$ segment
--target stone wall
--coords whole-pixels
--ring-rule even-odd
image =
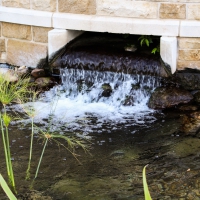
[[[179,70],[181,70],[187,68],[200,69],[200,38],[179,38],[178,41],[179,56],[178,57],[178,64],[177,66]]]
[[[48,32],[53,29],[51,28],[40,27],[18,24],[2,22],[0,27],[1,31],[0,44],[1,62],[5,62],[19,66],[20,66],[24,65],[32,67],[31,66],[35,67],[40,59],[44,58],[48,55],[47,54]],[[24,61],[26,58],[26,64]]]
[[[96,15],[100,15],[120,17],[142,18],[153,19],[181,19],[196,20],[200,20],[200,4],[199,0],[120,0],[122,1],[116,0],[0,0],[0,5],[7,7],[23,8],[44,11],[55,12],[59,12],[79,14]]]
[[[21,8],[28,10],[41,11],[52,13],[52,17],[56,13],[65,13],[82,14],[86,16],[104,16],[136,19],[159,20],[164,21],[169,20],[192,21],[200,21],[200,0],[0,0],[0,6],[6,7]],[[48,31],[54,28],[50,27],[42,27],[30,25],[0,22],[0,62],[6,62],[17,65],[25,65],[23,57],[26,57],[26,65],[35,66],[39,59],[47,55]],[[200,69],[200,32],[198,37],[178,37],[178,51],[177,68],[181,70],[187,67],[196,68]]]

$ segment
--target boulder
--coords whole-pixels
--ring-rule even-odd
[[[189,90],[200,90],[200,73],[196,71],[191,72],[193,71],[187,72],[188,71],[184,72],[181,72],[176,74],[176,77],[178,82],[184,89]]]
[[[149,101],[148,106],[153,109],[161,109],[170,108],[180,104],[182,104],[190,102],[193,98],[193,97],[190,92],[187,91],[183,89],[177,88],[169,88],[159,87],[161,88],[157,88],[152,94]]]

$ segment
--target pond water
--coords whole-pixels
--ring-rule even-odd
[[[37,199],[60,199],[78,200],[82,199],[91,200],[135,199],[144,199],[142,181],[142,170],[145,165],[150,164],[147,168],[147,178],[149,186],[153,199],[200,199],[199,191],[200,183],[199,173],[200,171],[200,159],[199,155],[200,143],[199,139],[190,136],[186,137],[178,135],[179,125],[180,127],[179,113],[175,112],[159,116],[159,119],[150,125],[152,126],[141,126],[131,125],[127,128],[126,124],[122,124],[113,131],[107,132],[106,129],[99,134],[97,130],[89,134],[92,139],[90,154],[85,154],[82,149],[77,149],[78,158],[81,164],[64,148],[60,148],[53,142],[49,143],[45,153],[38,177],[34,183],[32,189],[30,189],[31,181],[25,181],[25,172],[27,167],[30,141],[30,128],[17,125],[13,125],[10,131],[11,141],[11,149],[17,188],[19,195],[19,199],[31,199],[28,193],[34,189],[41,192],[43,196]],[[33,178],[42,149],[42,140],[38,140],[37,134],[34,141],[33,156],[33,160],[31,168],[31,176]],[[0,170],[6,178],[6,172],[3,149],[1,144],[0,159],[1,161]],[[7,199],[1,190],[0,199]],[[126,129],[136,130],[134,134]]]
[[[153,199],[171,199],[175,200],[192,199],[200,199],[200,179],[199,175],[200,171],[200,139],[193,137],[180,135],[179,131],[181,124],[180,117],[182,113],[176,110],[172,110],[167,112],[157,112],[148,109],[146,105],[148,100],[149,90],[145,81],[141,85],[141,77],[135,77],[130,85],[137,85],[139,79],[140,87],[137,91],[135,96],[142,99],[136,101],[136,106],[126,106],[116,103],[116,99],[115,94],[107,99],[101,97],[94,101],[87,101],[88,94],[93,98],[93,90],[102,92],[102,84],[107,82],[105,76],[102,83],[99,79],[100,86],[93,84],[88,92],[88,88],[81,92],[81,95],[72,89],[67,89],[64,83],[58,94],[60,98],[51,103],[58,88],[54,88],[45,94],[36,102],[24,105],[29,107],[34,106],[38,113],[34,119],[38,126],[45,130],[49,127],[47,117],[50,113],[53,119],[52,124],[52,131],[58,132],[65,135],[70,132],[81,138],[87,138],[90,142],[90,154],[85,153],[80,147],[75,150],[78,155],[79,162],[64,148],[58,146],[53,140],[48,143],[38,176],[30,189],[32,181],[25,181],[25,174],[28,163],[31,130],[30,120],[26,119],[11,124],[10,129],[11,150],[18,194],[18,199],[44,199],[67,200],[107,200],[144,199],[142,181],[142,170],[145,165],[150,164],[147,168],[147,178],[151,194]],[[43,141],[36,132],[34,137],[33,158],[31,168],[31,178],[33,178],[36,170],[37,165],[43,146]],[[2,145],[1,144],[0,157],[0,171],[6,178],[6,172],[4,154]],[[12,104],[9,108],[10,111],[14,110],[20,113],[20,108]],[[0,189],[0,199],[6,199],[4,193]],[[118,87],[123,87],[118,76]],[[116,106],[117,112],[112,111],[113,105]],[[120,92],[119,96],[126,97],[126,94]],[[150,90],[154,90],[154,86],[151,81],[151,86]],[[129,78],[124,88],[128,88]],[[84,108],[92,105],[88,110]],[[0,136],[0,143],[2,144],[2,139]],[[74,91],[69,94],[65,92]],[[80,99],[84,99],[80,104]],[[137,105],[138,101],[142,103]],[[69,111],[70,107],[74,109]],[[50,107],[49,111],[46,107]]]

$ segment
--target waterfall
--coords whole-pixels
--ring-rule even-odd
[[[69,68],[60,69],[60,74],[62,82],[61,84],[42,94],[38,101],[27,103],[26,106],[35,108],[37,114],[34,119],[35,122],[46,125],[48,127],[48,118],[51,116],[54,129],[60,133],[68,131],[80,131],[86,134],[98,128],[98,132],[106,131],[107,132],[111,131],[116,128],[119,129],[123,126],[127,127],[136,125],[139,126],[147,126],[156,120],[153,114],[155,111],[148,108],[147,104],[151,93],[154,89],[160,85],[160,78],[152,76],[144,75],[127,74],[120,72],[97,71],[76,69]]]

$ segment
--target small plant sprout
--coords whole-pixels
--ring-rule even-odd
[[[143,46],[144,44],[149,47],[150,43],[153,43],[151,36],[145,35],[143,35],[139,37],[138,40],[140,41],[140,45]]]
[[[151,195],[150,197],[150,192],[149,191],[147,182],[146,177],[146,167],[149,165],[146,165],[143,169],[143,184],[144,192],[145,200],[152,200]]]

